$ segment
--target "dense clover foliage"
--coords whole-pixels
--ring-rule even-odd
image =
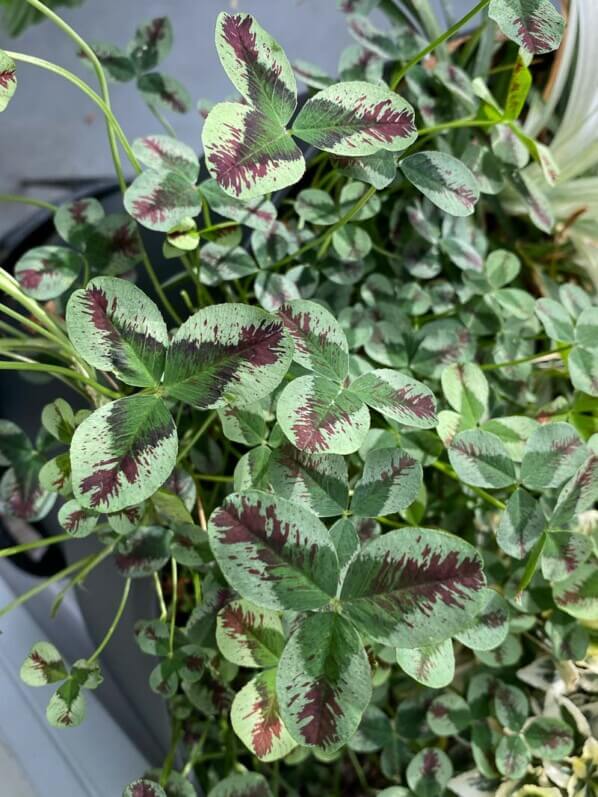
[[[124,213],[107,214],[95,198],[78,199],[55,210],[54,223],[62,243],[31,248],[0,281],[11,323],[0,346],[2,368],[54,374],[79,395],[47,404],[34,441],[11,419],[0,421],[0,510],[28,522],[40,521],[58,503],[59,541],[96,535],[97,552],[64,570],[70,578],[57,601],[108,556],[123,575],[123,595],[113,624],[93,655],[69,665],[49,641],[32,647],[20,675],[32,687],[53,686],[47,720],[59,728],[75,726],[85,718],[85,692],[102,684],[100,657],[122,615],[134,579],[153,578],[160,607],[134,627],[139,648],[156,661],[149,686],[169,702],[174,745],[163,766],[125,788],[126,797],[192,797],[200,787],[209,797],[515,795],[590,797],[597,787],[598,552],[598,307],[591,283],[544,191],[559,179],[547,132],[532,138],[523,121],[530,102],[537,103],[565,24],[549,0],[482,0],[460,24],[482,11],[482,25],[459,41],[441,32],[426,2],[405,3],[411,14],[384,0],[339,1],[355,43],[341,55],[339,83],[312,64],[290,64],[278,42],[247,13],[221,13],[216,24],[217,55],[240,98],[214,105],[200,100],[206,173],[193,147],[179,141],[159,110],[186,111],[188,90],[154,69],[172,46],[171,24],[164,17],[142,24],[126,51],[107,43],[78,44],[86,63],[118,82],[133,80],[168,132],[146,136],[129,145],[102,95],[121,185],[120,144],[137,174],[124,193]],[[172,274],[160,282],[148,258],[138,225],[160,234]],[[0,52],[0,111],[14,94],[19,54]],[[139,264],[152,279],[151,297],[134,283]],[[178,744],[189,762],[180,773],[172,768]],[[368,15],[377,7],[389,17],[384,29]],[[309,97],[298,101],[297,78],[310,88]],[[27,0],[31,9],[44,14],[42,2]]]

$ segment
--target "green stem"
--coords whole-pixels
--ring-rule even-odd
[[[229,483],[234,481],[234,477],[230,476],[207,474],[196,474],[195,478],[196,478],[200,481],[205,481],[219,483]]]
[[[160,620],[165,621],[168,613],[164,598],[161,582],[158,573],[153,574],[155,589],[160,609]]]
[[[407,73],[411,68],[440,45],[451,37],[463,27],[466,23],[480,12],[489,4],[490,0],[481,0],[478,4],[440,36],[435,39],[418,53],[397,72],[391,81],[390,88],[394,91]]]
[[[174,654],[174,641],[176,626],[177,605],[178,599],[178,566],[174,556],[171,560],[171,572],[172,584],[171,607],[170,629],[169,640],[169,658],[172,658]]]
[[[29,312],[42,326],[47,332],[40,333],[61,343],[61,345],[72,348],[68,338],[59,325],[43,308],[39,303],[25,294],[22,290],[18,282],[4,269],[0,268],[0,291],[4,291]],[[15,311],[11,311],[3,305],[1,305],[2,312],[10,316],[15,317]]]
[[[502,511],[506,510],[506,504],[481,488],[466,484],[469,489],[481,498],[496,508]],[[452,479],[459,482],[461,481],[450,465],[439,461],[434,461],[431,465]]]
[[[40,326],[30,319],[7,306],[1,303],[0,304],[0,312],[13,319],[23,326],[30,329],[40,335],[46,338],[56,344],[62,349],[63,345],[62,341],[52,333],[43,327]]]
[[[463,118],[443,123],[427,128],[422,128],[418,130],[418,136],[431,135],[446,130],[458,128],[479,127],[490,127],[494,126],[498,123],[493,120],[480,120],[473,118]]]
[[[131,579],[127,577],[122,596],[115,616],[104,638],[95,651],[87,660],[87,664],[91,664],[96,661],[108,644],[114,633],[122,617],[129,595],[131,583]]]
[[[354,769],[364,794],[366,795],[370,793],[370,788],[363,769],[354,751],[347,747],[348,756]]]
[[[31,550],[33,550],[45,547],[68,540],[72,540],[74,538],[70,535],[66,533],[44,538],[27,543],[25,543],[6,548],[0,550],[0,558],[4,558],[19,554]]]
[[[90,98],[92,102],[98,106],[104,115],[107,123],[118,139],[134,169],[139,173],[141,168],[119,123],[108,104],[86,83],[73,73],[49,61],[33,56],[16,52],[6,51],[12,59],[41,68],[56,74],[75,85]],[[119,183],[123,193],[126,188],[126,183],[123,176],[121,184],[119,175]],[[56,210],[55,206],[51,205],[49,209]],[[20,201],[14,199],[10,201]]]
[[[99,83],[101,95],[107,109],[111,114],[110,98],[107,80],[102,66],[94,51],[81,36],[54,12],[39,0],[25,0],[32,6],[49,19],[71,39],[77,45],[90,61],[96,74]],[[107,131],[112,158],[122,193],[126,190],[126,183],[123,172],[114,130],[111,123],[107,121]]]
[[[157,276],[147,253],[144,247],[142,247],[142,258],[144,266],[154,289],[160,298],[160,299],[174,321],[178,325],[182,324],[182,319],[176,311],[167,297]]]
[[[44,200],[29,197],[21,195],[5,194],[0,194],[0,201],[5,202],[29,205],[50,211],[50,212],[55,213],[58,208],[58,206]]]
[[[483,364],[480,366],[482,370],[496,370],[502,368],[509,367],[534,361],[546,358],[552,355],[570,351],[572,347],[571,344],[541,353],[535,354],[512,360],[499,363],[493,363]]]
[[[164,762],[160,776],[160,784],[163,788],[167,783],[173,768],[177,748],[182,735],[182,728],[179,720],[173,724],[172,731],[171,742],[169,750]]]
[[[101,394],[114,399],[122,398],[122,394],[105,387],[94,380],[84,375],[65,367],[41,363],[28,363],[0,361],[0,370],[7,370],[24,371],[48,373],[64,376],[70,379],[81,382],[88,385]]]
[[[218,414],[214,411],[209,413],[203,424],[199,428],[188,442],[180,449],[177,459],[177,464],[183,460],[215,420]]]
[[[60,571],[27,591],[19,596],[0,610],[0,617],[4,616],[14,609],[20,606],[53,584],[67,577],[72,573],[81,568],[86,566],[95,556],[91,555],[64,568]]]

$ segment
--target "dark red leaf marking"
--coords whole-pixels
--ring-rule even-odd
[[[439,702],[433,702],[430,707],[430,711],[433,716],[437,718],[441,718],[446,716],[450,713],[446,706]]]
[[[38,287],[42,281],[44,276],[43,272],[31,268],[21,270],[16,274],[16,278],[21,286],[26,289],[34,289]]]
[[[156,18],[151,21],[147,27],[147,42],[149,46],[155,46],[165,37],[166,31],[166,24],[167,20],[164,16],[160,18]]]
[[[96,507],[109,499],[118,495],[124,478],[130,484],[135,484],[139,477],[139,467],[149,464],[156,448],[161,442],[172,434],[171,423],[146,428],[130,445],[130,450],[122,454],[94,463],[95,472],[83,479],[79,486],[82,493],[92,492],[91,506]],[[126,427],[128,421],[126,403],[114,402],[107,420],[111,438],[117,448],[122,445],[121,441],[130,437]]]
[[[126,221],[111,234],[110,243],[110,249],[113,254],[120,254],[132,259],[139,256],[141,252],[139,239],[135,227]]]
[[[156,186],[147,196],[137,198],[133,202],[134,215],[136,219],[148,221],[152,224],[163,223],[167,218],[169,210],[177,206],[177,193],[163,186]]]
[[[86,222],[86,211],[89,205],[89,201],[83,199],[72,202],[69,208],[69,214],[72,220],[76,224],[82,224]]]
[[[505,612],[499,609],[485,614],[480,615],[479,620],[485,627],[492,628],[497,628],[503,626],[507,619],[507,616]]]
[[[3,89],[8,90],[12,82],[16,82],[16,72],[14,68],[11,68],[0,71],[0,88]]]
[[[299,721],[308,720],[301,728],[300,732],[307,745],[327,746],[335,744],[339,741],[337,726],[338,721],[343,715],[343,711],[337,700],[337,690],[322,676],[312,682],[306,682],[304,687],[309,687],[304,696],[305,702],[297,717]]]
[[[255,753],[260,758],[267,755],[271,752],[275,739],[280,739],[283,727],[278,711],[278,702],[275,693],[269,693],[266,684],[259,679],[255,684],[258,698],[253,704],[250,712],[243,719],[251,719],[257,716],[258,718],[252,729],[252,742]]]
[[[78,530],[80,524],[86,517],[86,512],[82,509],[78,509],[70,513],[64,525],[64,527],[67,532],[73,532]]]
[[[544,52],[553,48],[553,43],[550,37],[546,35],[543,23],[539,17],[533,16],[529,16],[526,20],[518,16],[514,21],[521,42],[527,51],[533,53]]]
[[[436,750],[432,749],[427,749],[424,753],[421,772],[424,777],[434,777],[440,766],[439,758]]]

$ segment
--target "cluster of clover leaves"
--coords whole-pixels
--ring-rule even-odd
[[[45,407],[35,441],[10,420],[0,421],[0,511],[32,523],[49,515],[59,497],[58,522],[64,531],[42,544],[96,535],[98,550],[50,579],[70,578],[54,604],[109,556],[125,579],[115,620],[95,652],[69,667],[52,643],[34,645],[20,673],[30,686],[58,685],[48,705],[48,721],[58,727],[75,727],[85,715],[85,691],[101,685],[100,657],[122,616],[134,579],[154,578],[160,615],[137,623],[135,634],[141,651],[158,659],[149,686],[169,701],[174,743],[164,765],[126,788],[125,797],[193,797],[191,775],[211,797],[370,794],[389,796],[592,795],[598,766],[595,632],[598,608],[594,503],[598,497],[598,307],[582,273],[552,267],[568,258],[567,241],[552,238],[551,204],[522,169],[532,158],[549,185],[558,175],[547,145],[525,135],[519,119],[533,88],[529,62],[558,47],[564,23],[548,0],[482,0],[461,22],[488,11],[464,50],[449,58],[444,43],[460,25],[426,45],[394,2],[343,0],[354,44],[341,56],[339,84],[305,61],[291,66],[279,44],[248,14],[220,14],[216,32],[217,54],[243,101],[198,105],[204,114],[203,143],[207,180],[194,150],[171,135],[149,135],[129,145],[111,111],[105,78],[101,96],[84,89],[106,115],[112,141],[122,146],[137,174],[123,196],[126,213],[107,214],[93,197],[64,204],[53,215],[62,244],[33,248],[0,280],[9,301],[0,310],[18,326],[3,325],[0,369],[55,376],[77,393],[76,400],[57,399]],[[152,70],[171,46],[170,25],[162,18],[143,24],[126,53],[106,44],[88,45],[65,26],[95,70],[121,81],[135,78],[151,101],[184,91]],[[0,52],[0,108],[5,108],[16,86],[15,61],[52,66],[20,54]],[[161,234],[171,274],[161,282],[150,262],[137,224]],[[146,268],[159,305],[134,283],[136,265]],[[296,114],[296,75],[315,91]],[[367,16],[377,5],[389,15],[390,30],[378,30]],[[179,773],[172,768],[181,739],[189,761]],[[515,196],[530,220],[513,217],[507,207]],[[170,291],[182,284],[186,321]],[[56,19],[39,0],[27,0],[31,8]],[[299,183],[281,202],[269,194]],[[506,64],[490,72],[498,46]],[[512,43],[496,44],[496,25]],[[25,542],[2,555],[36,547]]]

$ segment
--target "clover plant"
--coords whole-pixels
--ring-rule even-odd
[[[45,405],[35,440],[10,419],[0,421],[1,512],[34,523],[55,509],[62,533],[4,550],[2,556],[94,535],[95,551],[49,579],[68,579],[54,606],[108,557],[123,576],[122,596],[114,620],[96,651],[70,665],[49,641],[33,646],[20,674],[31,687],[52,686],[47,720],[63,729],[84,719],[86,691],[102,684],[101,655],[120,621],[135,579],[152,579],[157,596],[133,629],[140,649],[156,662],[148,686],[168,701],[173,743],[163,765],[126,787],[126,796],[271,797],[275,795],[589,795],[595,793],[598,587],[595,502],[598,495],[598,313],[595,292],[567,234],[577,218],[555,225],[549,190],[560,178],[549,144],[560,113],[538,135],[530,136],[525,118],[538,106],[565,24],[549,0],[483,0],[445,31],[425,1],[345,0],[339,2],[355,42],[341,56],[338,81],[306,61],[291,65],[282,47],[250,14],[222,12],[216,21],[215,48],[237,98],[216,104],[199,99],[203,142],[181,143],[161,111],[187,111],[189,91],[156,69],[173,42],[167,18],[142,23],[128,47],[85,41],[40,0],[27,0],[28,8],[58,24],[99,78],[100,93],[63,68],[19,52],[0,53],[0,110],[7,106],[17,85],[17,68],[47,68],[77,85],[104,114],[124,210],[108,214],[93,196],[50,207],[60,243],[32,248],[0,276],[2,331],[0,370],[15,371],[14,391],[44,391],[42,379],[61,379],[65,396]],[[111,110],[108,80],[135,83],[167,130],[129,142]],[[159,234],[167,267],[157,275],[139,227]],[[125,180],[123,155],[135,176]],[[177,750],[188,763],[175,771]]]

